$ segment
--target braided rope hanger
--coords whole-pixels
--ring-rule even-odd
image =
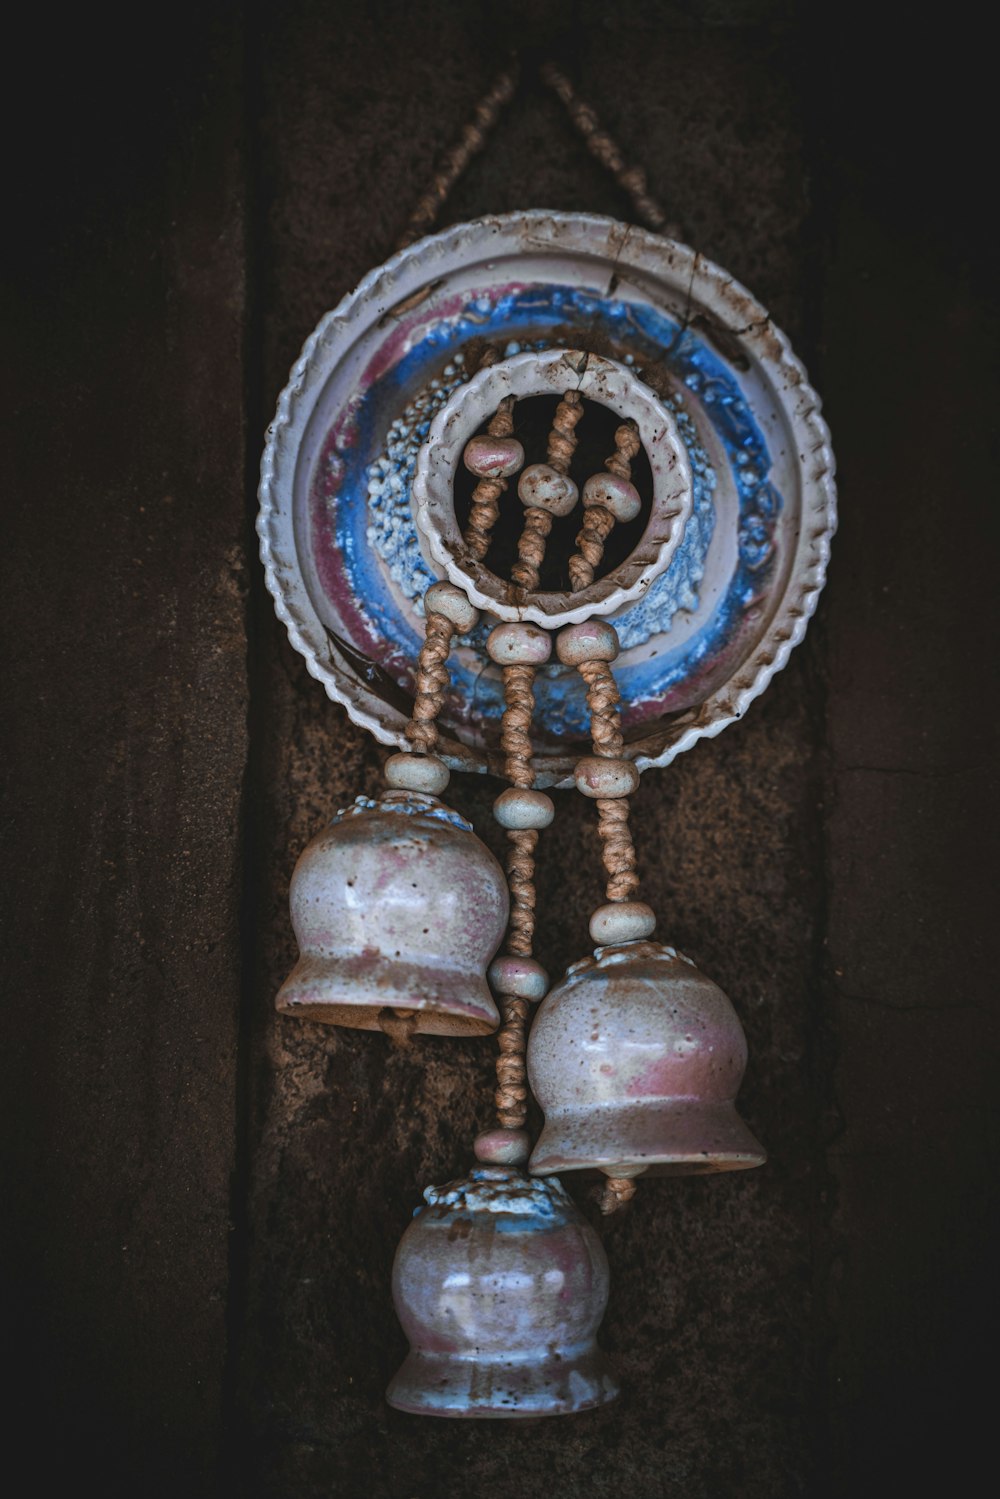
[[[431,230],[446,199],[475,156],[482,152],[506,105],[513,99],[520,81],[520,66],[515,58],[497,74],[489,89],[477,100],[472,117],[442,159],[413,211],[395,248],[401,250]],[[602,126],[595,110],[577,95],[568,78],[550,61],[539,68],[539,76],[564,107],[571,122],[592,156],[610,173],[631,202],[637,221],[672,238],[684,238],[679,225],[669,221],[665,210],[648,191],[645,171],[638,165],[628,165],[626,157],[609,132]]]

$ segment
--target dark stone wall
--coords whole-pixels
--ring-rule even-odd
[[[974,183],[978,130],[966,52],[942,35],[881,36],[865,10],[780,0],[360,6],[293,0],[281,6],[179,6],[150,34],[131,13],[37,34],[48,107],[12,89],[16,232],[5,245],[12,423],[5,584],[5,771],[4,1314],[16,1377],[13,1435],[44,1494],[84,1477],[110,1494],[282,1496],[599,1495],[838,1499],[960,1478],[982,1420],[993,1279],[996,999],[990,963],[991,643],[989,265]],[[630,1212],[602,1225],[613,1273],[605,1336],[625,1386],[618,1405],[578,1418],[524,1425],[422,1421],[386,1409],[381,1393],[404,1348],[387,1289],[393,1249],[424,1184],[461,1173],[490,1106],[490,1044],[425,1040],[395,1049],[386,1038],[277,1020],[271,998],[295,955],[285,897],[297,852],[334,807],[377,786],[381,754],[307,674],[271,613],[250,529],[262,433],[298,348],[319,317],[389,252],[437,158],[513,43],[525,60],[524,90],[446,207],[447,220],[532,206],[629,212],[531,73],[538,57],[558,58],[697,246],[751,287],[793,338],[825,400],[841,468],[842,518],[828,589],[806,642],[740,725],[645,778],[636,799],[640,865],[664,932],[724,986],[742,1016],[752,1053],[741,1107],[771,1153],[762,1172],[642,1186]],[[538,871],[542,941],[553,972],[582,953],[599,882],[593,816],[563,793]],[[451,798],[495,846],[490,783],[458,778]]]

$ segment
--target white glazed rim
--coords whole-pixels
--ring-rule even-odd
[[[317,616],[296,557],[292,507],[297,453],[307,423],[332,367],[355,331],[430,284],[471,237],[519,244],[535,253],[544,248],[603,256],[623,281],[631,269],[656,277],[669,271],[688,288],[689,305],[700,304],[767,374],[780,401],[800,456],[802,510],[795,557],[789,580],[769,627],[737,671],[698,706],[663,721],[645,740],[624,746],[640,771],[663,765],[743,716],[802,640],[824,585],[836,520],[835,462],[820,402],[788,340],[753,296],[724,270],[688,246],[600,215],[530,210],[457,224],[409,245],[367,275],[311,332],[282,392],[262,455],[257,526],[266,584],[294,648],[303,656],[308,670],[357,725],[386,745],[405,748],[405,717],[357,677]],[[453,769],[482,772],[499,768],[500,760],[448,736],[440,750]],[[540,785],[571,785],[575,755],[541,755],[534,760]]]
[[[433,421],[419,452],[411,487],[414,521],[430,563],[444,570],[449,580],[464,590],[477,607],[504,621],[527,620],[552,630],[597,615],[612,615],[640,598],[671,562],[692,508],[692,487],[689,461],[671,414],[648,386],[621,362],[571,349],[555,348],[523,353],[480,370],[470,381],[457,387]],[[569,388],[637,423],[652,472],[653,502],[645,530],[630,555],[617,567],[578,593],[539,592],[520,602],[510,602],[511,587],[471,554],[459,531],[452,498],[455,478],[466,442],[507,396],[561,395]]]

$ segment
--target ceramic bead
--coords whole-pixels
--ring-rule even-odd
[[[596,756],[585,756],[578,761],[574,771],[574,779],[578,790],[584,795],[593,799],[613,799],[628,796],[636,790],[639,784],[639,773],[632,761]]]
[[[497,796],[493,808],[495,820],[503,827],[511,830],[541,829],[550,826],[554,817],[554,803],[545,793],[532,790],[512,787]]]
[[[293,874],[290,893],[291,919],[300,950],[300,959],[276,999],[278,1010],[308,1019],[363,1029],[378,1029],[404,1012],[408,1025],[417,1032],[447,1035],[485,1034],[496,1028],[500,1018],[486,983],[486,969],[506,930],[509,902],[507,881],[501,866],[464,820],[433,797],[410,791],[393,791],[374,802],[364,798],[339,816],[304,849]]]
[[[740,1022],[726,996],[684,956],[659,943],[639,941],[608,947],[572,966],[563,980],[552,988],[536,1015],[528,1040],[527,1065],[530,1086],[545,1114],[545,1124],[531,1159],[530,1171],[541,1174],[577,1169],[600,1170],[610,1175],[632,1175],[638,1167],[652,1174],[690,1174],[755,1167],[765,1160],[764,1151],[736,1112],[735,1102],[748,1054]]]
[[[498,624],[491,632],[487,640],[487,653],[497,665],[527,665],[538,666],[546,663],[550,658],[552,646],[551,636],[544,630],[534,624],[521,622],[512,622]]]
[[[526,1131],[497,1128],[481,1133],[474,1142],[474,1153],[477,1160],[486,1165],[513,1166],[522,1166],[527,1163],[531,1150],[531,1138]]]
[[[394,789],[410,790],[437,796],[446,789],[450,779],[450,771],[438,756],[413,753],[399,753],[388,757],[384,769],[386,785]]]
[[[591,938],[597,946],[602,946],[623,943],[650,937],[655,930],[656,922],[655,911],[642,901],[625,901],[621,902],[610,902],[597,908],[590,917],[589,930]]]
[[[577,486],[571,478],[545,463],[537,463],[525,469],[518,482],[518,496],[526,507],[543,509],[556,517],[569,515],[579,500]]]
[[[583,487],[583,501],[585,506],[600,505],[609,511],[617,522],[626,523],[634,519],[641,511],[641,499],[635,487],[628,481],[608,472],[603,472],[588,478]]]
[[[507,478],[518,472],[524,463],[524,451],[520,441],[511,437],[494,437],[484,435],[473,437],[466,445],[463,455],[464,464],[469,471],[479,478],[492,479]]]
[[[440,581],[431,585],[425,592],[424,601],[425,612],[438,614],[450,620],[459,634],[466,634],[475,627],[479,619],[479,611],[475,608],[462,590],[448,582]]]
[[[424,1191],[426,1205],[418,1210],[402,1237],[393,1266],[393,1299],[411,1351],[388,1388],[387,1403],[405,1412],[455,1417],[537,1417],[590,1409],[614,1398],[619,1390],[595,1338],[608,1299],[608,1266],[602,1243],[558,1181],[534,1181],[513,1167],[494,1165],[475,1168],[467,1178]]]
[[[541,1001],[549,989],[549,975],[539,962],[530,957],[510,954],[495,958],[488,969],[489,982],[495,992],[535,1002]]]
[[[612,625],[602,619],[590,619],[563,629],[556,638],[557,657],[564,665],[575,666],[588,661],[599,661],[612,662],[617,658],[620,648],[618,637]]]

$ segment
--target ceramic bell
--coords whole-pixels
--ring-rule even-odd
[[[417,1210],[400,1243],[393,1268],[393,1298],[412,1349],[387,1390],[388,1403],[406,1412],[454,1417],[526,1417],[572,1413],[602,1404],[616,1397],[619,1389],[595,1340],[608,1298],[608,1265],[601,1242],[555,1178],[536,1182],[515,1167],[485,1166],[473,1170],[468,1178],[424,1190],[427,1205]]]
[[[724,993],[681,953],[649,940],[596,949],[596,954],[573,965],[541,1005],[528,1039],[527,1066],[532,1090],[545,1113],[545,1124],[529,1163],[531,1172],[540,1175],[570,1169],[599,1169],[614,1177],[643,1173],[679,1175],[748,1168],[762,1164],[766,1154],[736,1112],[735,1100],[747,1060],[746,1042],[736,1013]]]
[[[276,998],[278,1011],[348,1027],[391,1030],[395,1022],[417,1032],[444,1035],[481,1035],[495,1030],[500,1018],[486,983],[486,967],[499,946],[507,924],[509,897],[504,871],[467,822],[433,796],[410,791],[390,791],[374,801],[363,797],[337,816],[303,851],[292,877],[290,895],[291,919],[302,956]]]

